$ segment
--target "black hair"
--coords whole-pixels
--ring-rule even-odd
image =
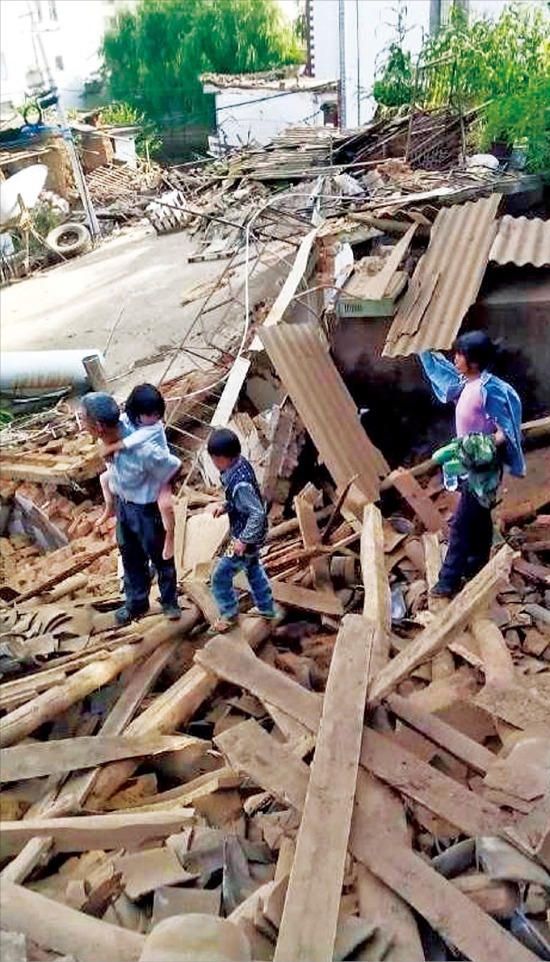
[[[165,412],[165,402],[163,397],[159,390],[152,384],[145,383],[134,387],[127,399],[125,405],[125,410],[128,417],[133,424],[138,424],[141,415],[158,415],[159,419],[163,417]]]
[[[241,452],[241,444],[237,435],[231,430],[227,428],[221,428],[213,431],[208,440],[207,449],[210,456],[218,456],[230,458],[235,458],[239,456]]]
[[[84,411],[90,420],[108,427],[113,427],[118,424],[120,417],[120,410],[118,404],[112,396],[104,392],[91,392],[82,397],[81,401],[81,405]]]
[[[496,353],[496,347],[486,333],[482,331],[471,331],[459,336],[455,342],[454,347],[454,351],[462,355],[466,358],[468,365],[475,364],[481,372],[489,367],[495,359]]]

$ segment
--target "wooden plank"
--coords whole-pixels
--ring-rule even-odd
[[[199,608],[208,623],[212,625],[219,617],[219,610],[212,594],[207,586],[203,583],[197,580],[188,579],[183,582],[183,589],[188,598]]]
[[[78,962],[96,962],[100,959],[122,962],[138,962],[145,942],[145,936],[124,928],[101,921],[67,906],[59,901],[51,899],[11,882],[1,881],[0,886],[0,914],[2,921],[2,928],[23,933],[30,940],[45,949],[72,957]]]
[[[528,801],[542,798],[550,789],[550,775],[547,768],[543,768],[538,765],[512,758],[496,759],[487,772],[484,782],[488,787],[501,790]]]
[[[214,693],[218,684],[218,677],[198,665],[194,666],[153,701],[151,705],[132,722],[125,734],[129,736],[148,734],[156,731],[162,733],[173,731],[182,726],[192,718],[204,701]],[[111,763],[102,770],[93,791],[93,802],[96,808],[100,808],[105,798],[110,797],[133,773],[136,767],[134,761]],[[240,630],[221,636],[225,639],[237,638],[246,641],[253,649],[269,636],[273,624],[260,619],[244,619],[240,622]],[[195,621],[198,618],[198,611],[193,609]]]
[[[269,327],[280,323],[285,313],[292,303],[298,289],[309,273],[309,265],[315,239],[317,235],[317,227],[308,233],[302,240],[291,269],[262,326]],[[255,351],[261,351],[263,346],[257,334],[251,343],[250,350]]]
[[[362,863],[356,862],[359,915],[380,927],[390,940],[390,949],[384,957],[385,962],[424,962],[424,954],[416,920],[409,906]],[[404,807],[400,797],[387,786],[361,767],[358,772],[354,817],[354,822],[363,819],[369,824],[376,825],[382,833],[389,833],[393,839],[410,849],[411,843]],[[353,821],[351,836],[353,839]]]
[[[16,843],[27,841],[31,838],[48,837],[53,839],[57,850],[61,852],[82,852],[98,849],[138,848],[144,841],[164,838],[179,831],[195,822],[195,813],[193,808],[181,809],[164,812],[135,813],[129,812],[99,815],[0,822],[0,830],[6,839]]]
[[[374,680],[369,693],[369,702],[373,704],[385,697],[418,666],[444,648],[453,635],[464,627],[472,617],[472,613],[488,602],[501,583],[507,580],[514,555],[513,550],[507,545],[502,547],[489,563],[475,576],[451,602],[434,623],[427,628],[383,669]]]
[[[78,768],[86,769],[111,761],[128,758],[152,756],[173,751],[183,752],[183,758],[187,749],[191,749],[192,755],[202,744],[201,740],[184,736],[163,736],[156,735],[139,738],[129,738],[97,735],[99,736],[75,737],[58,741],[37,742],[0,750],[0,783],[9,782],[71,771]]]
[[[436,616],[448,606],[449,600],[447,599],[433,597],[430,592],[437,582],[442,563],[441,547],[437,532],[424,532],[422,540],[424,551],[426,574],[426,579],[429,591],[428,596],[428,610]],[[432,660],[432,680],[452,675],[455,669],[454,662],[451,652],[447,649],[443,649]]]
[[[178,577],[181,577],[183,570],[183,560],[185,537],[188,509],[188,499],[184,497],[173,499],[175,522],[174,547],[174,560]]]
[[[350,845],[352,853],[387,885],[429,922],[431,926],[468,958],[477,962],[535,962],[536,957],[449,881],[428,865],[421,857],[387,834],[381,837],[378,827],[363,817],[358,817],[352,826]]]
[[[217,427],[226,426],[230,419],[249,370],[251,361],[240,354],[234,362],[211,420],[212,427]]]
[[[538,725],[548,728],[550,724],[550,706],[547,699],[540,697],[534,692],[516,683],[506,688],[485,686],[473,700],[474,703],[496,717],[519,729],[526,730]]]
[[[128,667],[151,653],[158,645],[173,638],[183,636],[197,620],[196,609],[185,612],[179,621],[156,627],[147,632],[143,640],[136,644],[124,644],[112,651],[102,660],[98,659],[76,672],[51,691],[46,691],[6,715],[0,722],[0,747],[8,747],[28,735],[43,723],[52,719],[95,690],[106,684]]]
[[[471,630],[482,660],[486,683],[491,687],[507,687],[514,684],[516,679],[516,671],[511,655],[504,638],[496,624],[487,618],[475,617],[472,622]]]
[[[384,535],[381,513],[375,505],[369,504],[364,508],[360,547],[360,556],[364,590],[363,616],[376,626],[376,633],[372,643],[368,686],[389,660],[391,625],[391,597],[386,569],[384,550]]]
[[[321,544],[321,533],[318,527],[314,507],[312,503],[302,496],[297,496],[294,500],[294,505],[303,542],[306,549],[315,547]],[[320,589],[332,588],[329,559],[325,557],[319,557],[312,560],[309,565],[315,587]]]
[[[447,528],[446,522],[429,497],[424,491],[414,476],[407,469],[399,468],[390,473],[388,478],[399,493],[408,503],[427,531],[438,532]]]
[[[312,590],[278,580],[271,580],[271,586],[274,598],[278,602],[288,607],[340,617],[344,615],[344,608],[339,598],[331,591]]]
[[[196,566],[211,562],[227,538],[229,531],[229,522],[226,514],[217,518],[206,512],[193,515],[186,522],[182,567],[181,565],[180,577],[184,577],[193,572]]]
[[[536,957],[442,876],[428,865],[402,842],[393,840],[390,833],[380,833],[380,826],[356,806],[349,841],[350,852],[392,890],[428,920],[433,927],[469,958],[478,962],[493,962],[497,959],[507,962],[536,962]],[[254,726],[254,732],[246,749],[240,756],[239,764],[242,771],[250,775],[265,789],[282,798],[292,794],[294,806],[300,810],[304,803],[308,782],[308,768],[302,763],[301,769],[296,769],[296,760],[289,752],[286,759],[281,757],[279,743],[259,727],[256,722],[245,722],[241,727]],[[234,728],[219,738],[230,736],[237,730]],[[291,774],[288,764],[293,765]]]
[[[407,230],[403,237],[394,245],[381,270],[377,273],[369,278],[366,284],[363,288],[363,297],[367,299],[377,300],[383,297],[392,279],[409,247],[415,232],[418,227],[418,223],[413,223]]]
[[[322,708],[322,699],[318,694],[308,691],[279,670],[264,663],[246,646],[241,643],[230,640],[226,635],[211,640],[204,648],[196,653],[195,660],[199,665],[218,676],[247,690],[263,701],[267,701],[282,709],[313,731],[317,730]]]
[[[496,756],[486,748],[434,715],[424,711],[409,700],[395,693],[387,699],[387,703],[392,712],[415,729],[465,763],[474,770],[484,775],[496,760]]]
[[[116,870],[122,873],[124,887],[127,897],[134,901],[164,885],[175,885],[191,881],[196,877],[184,870],[177,856],[170,848],[160,847],[117,857],[113,860]]]
[[[283,803],[292,805],[300,810],[303,806],[309,779],[309,767],[290,749],[265,732],[253,718],[225,731],[214,739],[216,745],[228,760],[233,769],[246,774],[265,790],[270,792]]]
[[[361,754],[361,764],[379,778],[429,809],[468,835],[496,834],[509,823],[509,818],[495,805],[484,800],[405,749],[392,739],[373,730],[365,729]]]
[[[530,857],[536,859],[550,871],[550,792],[548,792],[543,800],[529,814],[524,817],[520,823],[506,830],[506,834],[513,843]]]
[[[334,949],[361,745],[371,647],[375,632],[373,626],[366,630],[363,618],[357,615],[346,615],[337,637],[325,694],[305,803],[274,958],[276,962],[290,962],[294,960],[330,962]]]

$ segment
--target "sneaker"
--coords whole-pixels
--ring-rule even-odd
[[[137,612],[132,612],[127,606],[123,606],[115,611],[115,620],[117,627],[122,627],[141,617],[146,614],[149,609],[149,606],[144,610]]]
[[[207,633],[209,636],[213,636],[226,633],[230,631],[238,625],[238,616],[232,617],[223,617],[216,620],[208,629]]]
[[[275,607],[266,611],[262,611],[256,608],[251,609],[249,613],[250,617],[260,618],[264,620],[271,621],[276,621],[282,619],[283,615],[279,608]]]
[[[439,582],[430,590],[430,596],[434,598],[444,598],[451,599],[460,591],[459,587],[448,586]]]
[[[182,613],[180,606],[176,604],[172,606],[163,607],[164,616],[170,621],[176,621],[180,620]]]

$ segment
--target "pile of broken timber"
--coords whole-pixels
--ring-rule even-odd
[[[189,513],[181,549],[191,574],[182,581],[184,613],[180,624],[167,623],[154,614],[124,629],[83,623],[85,607],[58,600],[68,636],[77,631],[84,646],[71,652],[61,648],[0,686],[0,793],[1,837],[0,926],[31,960],[68,955],[77,960],[139,959],[149,933],[163,918],[190,913],[227,917],[248,939],[251,960],[455,958],[520,961],[547,957],[550,878],[550,621],[543,511],[522,527],[507,503],[516,551],[506,544],[451,603],[428,600],[427,590],[437,574],[447,505],[436,485],[420,486],[408,472],[390,478],[403,500],[403,516],[384,517],[370,504],[360,524],[340,503],[322,509],[310,484],[296,500],[297,517],[274,527],[264,557],[285,616],[277,627],[245,615],[234,632],[208,640],[203,628],[213,609],[196,544],[204,545],[199,513]],[[40,591],[9,606],[9,617],[32,625],[39,619],[42,635],[54,633],[55,613]],[[200,492],[183,491],[185,511],[209,499]]]

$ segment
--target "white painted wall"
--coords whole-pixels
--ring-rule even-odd
[[[323,126],[324,118],[321,108],[323,103],[334,103],[337,98],[336,92],[317,91],[285,91],[257,89],[227,88],[220,90],[208,84],[204,86],[205,92],[214,92],[216,100],[216,120],[219,144],[223,145],[238,146],[254,142],[262,146],[287,127],[293,125]]]
[[[372,118],[375,107],[372,90],[376,72],[383,60],[385,48],[395,39],[395,8],[398,0],[344,0],[345,68],[345,126],[352,128],[368,122]],[[313,47],[313,75],[317,77],[340,77],[339,44],[339,0],[311,0],[311,12]],[[419,53],[424,35],[429,32],[430,0],[408,0],[401,4],[406,11],[405,23],[408,30],[404,46],[414,57]],[[498,16],[506,4],[506,0],[470,0],[470,9],[473,15]]]
[[[32,3],[38,27],[62,102],[65,107],[80,107],[84,81],[100,66],[99,50],[106,27],[120,9],[133,4],[136,0],[0,0],[1,87],[1,104],[12,102],[18,107],[23,101],[27,85],[27,72],[37,64],[37,56],[33,44],[29,8]]]

